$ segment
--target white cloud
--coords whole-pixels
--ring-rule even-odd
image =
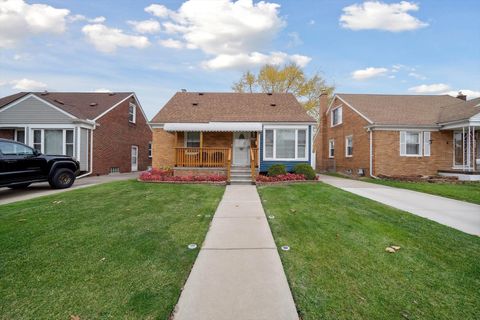
[[[97,88],[99,89],[95,89],[94,92],[101,93],[111,93],[112,91],[108,89],[104,88]]]
[[[267,64],[279,65],[291,62],[295,63],[302,67],[306,66],[311,61],[310,57],[299,55],[291,55],[281,52],[273,52],[267,55],[257,52],[251,52],[253,53],[225,54],[221,54],[210,60],[204,62],[202,66],[207,69],[246,68],[254,66],[259,66]]]
[[[26,91],[32,91],[42,89],[44,89],[48,86],[45,83],[25,78],[22,79],[9,81],[13,86],[12,88],[14,89]]]
[[[409,75],[409,76],[417,79],[424,80],[427,78],[423,75],[417,73],[413,71],[407,74]]]
[[[72,15],[68,16],[68,21],[71,22],[77,22],[86,21],[90,23],[102,23],[106,21],[106,18],[102,16],[99,16],[92,19],[90,19],[85,16],[80,14],[75,14],[77,15]]]
[[[438,83],[436,84],[428,84],[430,85],[425,84],[409,88],[408,90],[412,92],[419,93],[426,93],[428,94],[445,92],[449,90],[450,86],[446,84],[442,83]]]
[[[288,33],[290,40],[288,44],[289,47],[294,47],[299,46],[303,44],[303,42],[298,33],[296,32],[290,32],[292,33]]]
[[[159,43],[161,45],[168,48],[179,49],[181,49],[185,47],[185,44],[178,40],[177,40],[170,38],[165,40],[160,40]]]
[[[151,20],[135,21],[127,21],[128,24],[132,25],[134,30],[139,33],[146,34],[151,34],[159,32],[161,28],[160,24],[158,21],[150,19]]]
[[[380,67],[382,68],[372,67],[367,67],[369,68],[354,71],[351,75],[353,79],[358,80],[364,80],[369,79],[371,78],[385,75],[389,70],[386,68]]]
[[[461,89],[463,90],[453,91],[449,91],[444,93],[455,97],[458,95],[459,91],[463,93],[462,94],[466,95],[468,100],[478,98],[480,97],[480,91],[471,90],[467,89]]]
[[[124,34],[122,30],[114,28],[110,28],[102,24],[88,24],[82,28],[82,31],[85,35],[88,41],[94,45],[97,50],[106,53],[112,53],[116,51],[118,47],[131,47],[141,49],[148,47],[151,44],[147,37]]]
[[[165,32],[172,35],[173,39],[181,42],[185,48],[201,50],[212,58],[202,64],[206,68],[214,69],[219,68],[245,68],[258,65],[257,60],[266,60],[262,57],[269,56],[275,59],[278,55],[260,53],[269,46],[286,24],[279,14],[280,5],[263,1],[254,4],[252,0],[212,0],[206,1],[186,0],[177,11],[172,11],[162,5],[150,5],[144,10],[164,20],[161,24]],[[298,59],[283,53],[289,57],[284,61]]]
[[[0,3],[0,29],[0,48],[7,48],[14,47],[20,41],[32,35],[46,33],[60,34],[64,32],[66,28],[66,18],[70,12],[68,9],[58,9],[48,5],[42,4],[29,4],[21,0],[2,0]]]
[[[312,20],[309,21],[309,25],[315,25],[316,21],[312,19]]]
[[[340,18],[340,25],[344,28],[355,30],[367,30],[371,29],[382,30],[393,32],[398,32],[418,29],[428,26],[428,23],[421,21],[408,13],[411,11],[419,11],[419,6],[412,2],[404,1],[389,4],[378,1],[367,1],[361,4],[354,4],[343,8],[343,13]]]
[[[151,4],[151,5],[145,8],[145,12],[149,13],[157,17],[161,18],[165,18],[169,16],[171,12],[168,8],[163,5],[155,4]]]

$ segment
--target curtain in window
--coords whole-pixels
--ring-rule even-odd
[[[266,158],[273,158],[273,140],[274,134],[273,130],[266,130],[265,133],[265,154]]]
[[[420,134],[418,133],[411,133],[407,132],[406,137],[406,150],[408,155],[416,155],[420,154],[420,140],[419,138]]]
[[[45,154],[59,155],[63,154],[63,131],[61,130],[45,130],[44,132]]]
[[[295,158],[295,130],[282,129],[278,129],[276,132],[276,158],[281,158],[290,159]]]

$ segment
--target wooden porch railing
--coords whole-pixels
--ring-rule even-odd
[[[231,170],[232,154],[231,149],[228,149],[227,158],[227,182],[230,182],[231,174]]]
[[[176,147],[175,150],[175,163],[177,167],[208,167],[212,168],[217,167],[227,167],[229,157],[231,158],[231,148],[198,148],[180,147]]]
[[[256,170],[255,169],[257,165],[258,161],[258,148],[250,148],[250,161],[251,175],[252,181],[255,181],[256,174]]]

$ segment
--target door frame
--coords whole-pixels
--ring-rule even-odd
[[[131,172],[135,172],[138,171],[138,153],[139,155],[138,148],[139,150],[138,146],[134,145],[132,145],[130,151],[131,157]],[[134,150],[135,150],[135,158],[136,162],[134,164],[134,152],[133,154]]]
[[[232,165],[237,166],[248,166],[250,161],[250,153],[249,151],[251,147],[251,143],[250,139],[251,137],[251,133],[249,132],[242,132],[238,131],[240,132],[233,132],[232,135]],[[236,134],[241,135],[239,134],[243,134],[247,137],[245,139],[249,142],[248,146],[244,152],[246,153],[246,162],[245,164],[241,164],[235,163],[235,155],[236,151],[235,144],[235,140]]]

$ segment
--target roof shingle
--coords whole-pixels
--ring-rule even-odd
[[[208,92],[204,93],[194,92],[177,92],[158,113],[151,121],[153,123],[196,123],[219,122],[314,122],[315,120],[309,116],[303,107],[292,94],[286,93],[275,93],[271,94],[263,93],[214,93]]]

